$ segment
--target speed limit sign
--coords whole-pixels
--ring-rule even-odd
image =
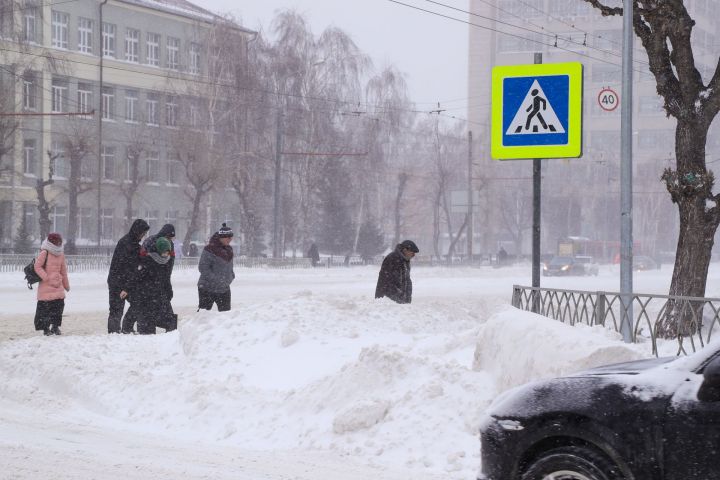
[[[610,88],[603,88],[600,92],[598,96],[598,101],[599,105],[603,110],[608,111],[614,111],[618,107],[619,103],[619,99],[618,95],[615,91]]]

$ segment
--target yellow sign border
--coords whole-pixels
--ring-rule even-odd
[[[537,64],[506,66],[497,66],[492,69],[492,103],[491,126],[491,157],[497,160],[551,158],[576,158],[582,156],[583,76],[583,64],[579,62]],[[568,114],[568,145],[506,146],[502,145],[503,131],[503,82],[504,78],[549,76],[552,75],[569,75]]]

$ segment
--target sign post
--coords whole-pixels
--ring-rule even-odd
[[[532,286],[537,289],[540,285],[540,232],[541,210],[541,158],[576,158],[582,156],[582,117],[583,65],[577,62],[550,64],[542,64],[542,54],[536,52],[533,65],[499,66],[492,68],[492,103],[491,154],[494,159],[502,160],[521,159],[533,159],[533,241]],[[531,309],[537,312],[540,306],[535,294]]]

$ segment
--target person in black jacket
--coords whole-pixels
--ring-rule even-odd
[[[140,252],[140,259],[138,267],[129,284],[129,290],[121,292],[121,296],[130,302],[130,307],[123,320],[122,333],[133,333],[133,323],[137,321],[137,334],[155,334],[158,326],[169,331],[177,329],[177,317],[174,313],[170,301],[172,289],[165,271],[170,260],[171,242],[164,237],[158,237],[151,252],[143,248]]]
[[[410,260],[420,251],[414,242],[410,240],[406,240],[396,246],[396,249],[384,258],[379,275],[375,294],[375,298],[387,297],[400,304],[407,304],[411,303],[412,297],[412,282],[410,276]]]
[[[128,233],[119,240],[114,251],[107,280],[109,295],[108,333],[121,333],[121,324],[126,300],[120,296],[120,292],[128,288],[128,282],[137,269],[139,260],[140,242],[150,229],[148,223],[142,219],[135,219]]]
[[[157,234],[151,235],[143,242],[142,247],[148,252],[156,252],[156,248],[155,245],[157,240],[162,237],[166,238],[170,243],[171,248],[169,254],[169,260],[167,264],[163,266],[163,272],[167,277],[167,284],[170,285],[170,301],[173,297],[173,292],[170,279],[173,270],[175,258],[176,256],[174,247],[175,229],[174,225],[170,224],[164,224]]]

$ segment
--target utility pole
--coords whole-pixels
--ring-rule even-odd
[[[467,251],[469,264],[472,264],[473,256],[473,234],[474,236],[473,228],[474,198],[472,184],[473,173],[472,162],[473,154],[472,150],[473,136],[472,131],[468,131],[468,136],[468,198],[467,241]]]
[[[633,0],[623,0],[623,35],[622,58],[621,135],[621,245],[620,283],[623,312],[621,327],[624,341],[628,343],[632,342],[633,323],[633,288],[632,265],[633,250],[632,219],[632,138],[633,78]]]
[[[278,107],[276,119],[276,149],[275,168],[274,191],[273,224],[273,258],[280,258],[281,253],[280,242],[280,197],[281,185],[282,139],[282,113]]]
[[[97,186],[97,236],[98,254],[101,246],[102,230],[102,202],[101,189],[103,173],[102,149],[103,111],[103,8],[108,0],[103,0],[99,5],[99,23],[98,27],[99,37],[99,41],[98,45],[99,51],[99,106],[97,152],[98,157]]]

